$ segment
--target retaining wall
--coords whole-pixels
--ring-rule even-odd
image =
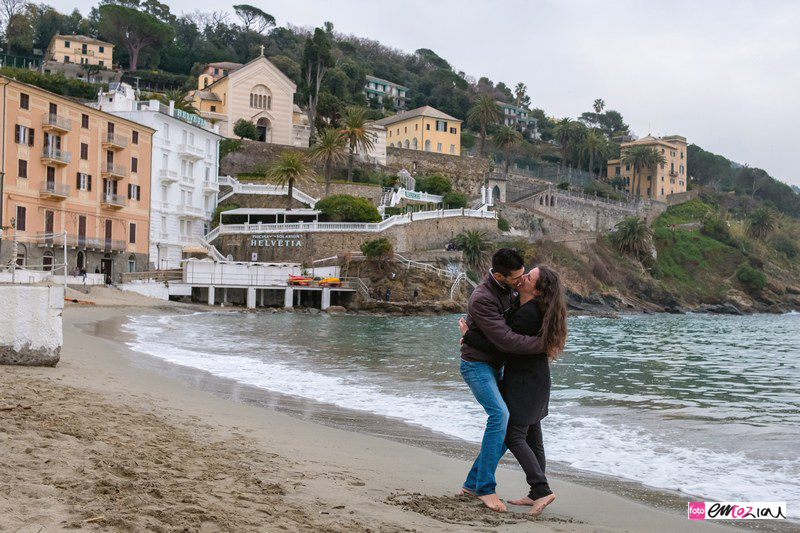
[[[60,286],[43,286],[1,285],[0,290],[0,364],[34,366],[54,366],[58,363],[63,342],[62,327],[62,312],[64,305],[64,289]]]

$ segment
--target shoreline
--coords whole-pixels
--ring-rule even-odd
[[[464,447],[452,439],[406,427],[407,433],[397,436],[398,423],[389,422],[392,431],[378,431],[387,419],[375,416],[365,424],[364,416],[299,399],[254,389],[162,361],[163,368],[153,368],[151,363],[140,364],[149,356],[132,352],[125,346],[119,326],[131,313],[196,312],[202,309],[96,309],[69,306],[64,313],[65,344],[60,365],[54,369],[11,367],[4,377],[14,376],[12,391],[27,380],[48,382],[52,388],[67,387],[100,397],[100,401],[135,408],[187,432],[190,437],[224,439],[232,434],[246,450],[228,450],[237,460],[265,454],[280,456],[291,476],[301,479],[299,486],[281,483],[282,500],[302,515],[306,505],[327,505],[325,514],[303,516],[304,521],[288,528],[299,531],[323,528],[333,531],[358,531],[358,527],[340,521],[352,520],[382,531],[401,531],[413,528],[422,531],[453,531],[497,529],[504,531],[527,531],[534,524],[542,531],[591,532],[601,527],[609,531],[651,531],[658,530],[737,531],[741,529],[705,522],[686,523],[685,515],[664,511],[603,491],[577,484],[554,475],[553,484],[559,498],[535,524],[517,511],[503,516],[483,510],[475,498],[452,498],[470,464],[462,458]],[[505,499],[526,492],[524,477],[517,469],[502,468],[498,471],[499,495]],[[89,519],[59,504],[57,497],[50,528],[62,527],[75,517]],[[0,491],[0,517],[10,496]],[[597,479],[596,484],[602,487],[608,480]],[[5,522],[0,518],[0,526],[21,524]],[[104,420],[91,419],[91,423],[102,425]],[[333,419],[335,427],[321,423]],[[637,494],[644,488],[629,487]],[[321,450],[317,442],[327,443]]]

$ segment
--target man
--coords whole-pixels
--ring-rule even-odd
[[[509,412],[499,390],[499,384],[502,378],[503,361],[501,357],[480,351],[462,343],[461,350],[461,375],[487,414],[488,418],[480,450],[464,483],[462,492],[477,495],[486,506],[493,510],[503,512],[508,510],[496,495],[495,471],[501,458],[507,449],[504,440],[509,418]],[[469,298],[467,324],[470,329],[478,328],[500,351],[515,354],[530,354],[543,352],[543,344],[540,338],[515,334],[508,325],[505,317],[512,308],[517,297],[515,289],[522,281],[524,273],[524,262],[519,253],[503,247],[492,256],[492,268]]]

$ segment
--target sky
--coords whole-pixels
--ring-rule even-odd
[[[251,0],[252,4],[275,16],[278,26],[314,27],[331,20],[337,32],[378,40],[385,45],[408,53],[427,47],[451,63],[454,68],[476,78],[484,76],[512,87],[520,81],[527,85],[532,107],[542,108],[550,116],[575,118],[590,109],[595,98],[603,98],[608,108],[619,111],[636,135],[684,135],[688,141],[739,163],[759,167],[784,182],[800,186],[800,165],[796,164],[797,139],[793,135],[800,121],[800,2],[790,0],[675,0],[667,3],[626,0],[504,0],[487,1],[467,0],[405,0],[401,2],[373,2],[349,0],[303,0],[267,2]],[[78,7],[86,15],[94,0],[57,0],[48,2],[63,13]],[[190,0],[165,0],[175,14],[195,12],[197,3]]]

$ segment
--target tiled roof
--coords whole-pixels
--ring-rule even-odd
[[[384,126],[398,122],[421,116],[444,120],[462,122],[462,121],[438,110],[430,106],[424,106],[418,108],[376,121],[375,124]]]

